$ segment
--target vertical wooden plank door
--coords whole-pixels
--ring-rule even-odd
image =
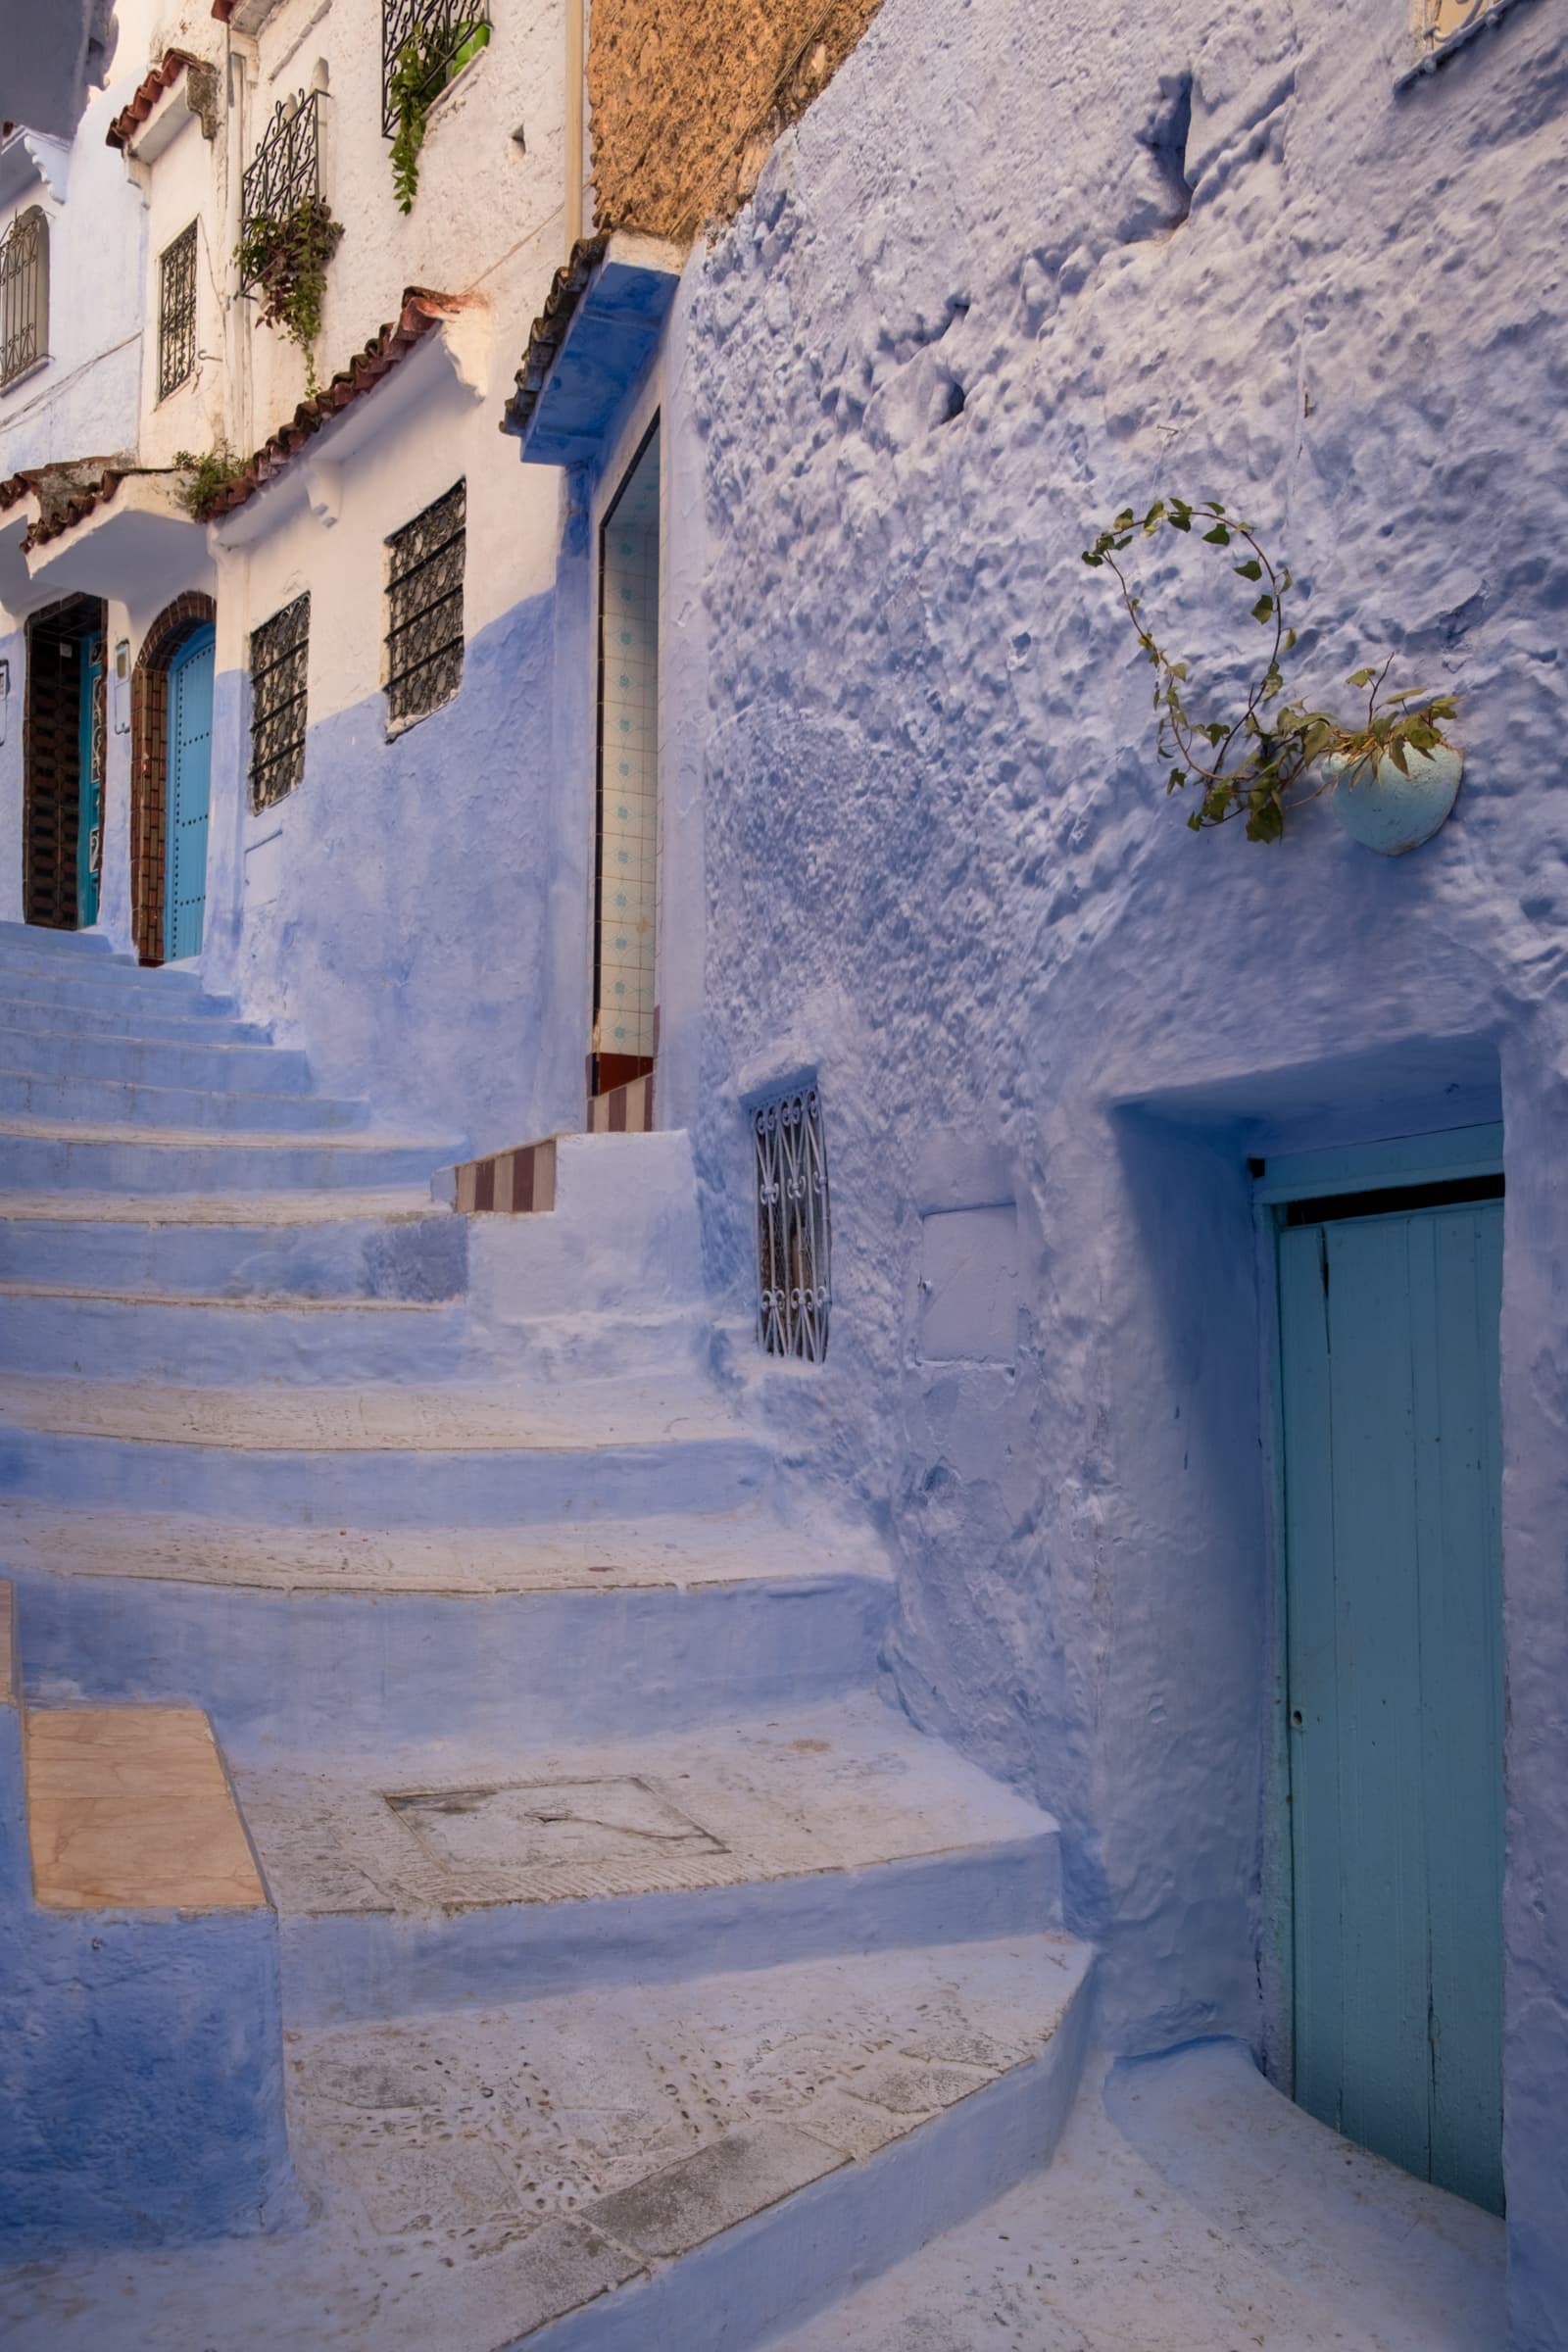
[[[1490,2209],[1501,2211],[1501,1902],[1503,1856],[1503,1734],[1498,1324],[1501,1277],[1500,1199],[1377,1214],[1322,1215],[1303,1205],[1280,1234],[1296,2097],[1309,2111],[1358,2142]]]
[[[206,879],[216,637],[210,625],[195,632],[172,662],[168,676],[167,850],[166,957],[172,960],[196,955],[202,946]]]
[[[79,815],[77,831],[77,927],[86,929],[98,921],[104,805],[105,722],[105,667],[103,636],[95,635],[81,640],[78,726]]]

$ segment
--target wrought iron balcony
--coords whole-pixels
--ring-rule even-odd
[[[258,220],[284,221],[320,195],[319,92],[314,90],[279,99],[242,180],[242,230],[248,232]],[[247,286],[254,281],[254,270],[242,280]]]
[[[17,217],[0,239],[0,387],[10,384],[47,357],[49,310],[49,232],[47,217],[33,206]]]

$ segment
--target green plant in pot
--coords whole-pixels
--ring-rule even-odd
[[[291,212],[278,218],[259,214],[248,220],[234,255],[243,282],[259,289],[262,322],[281,328],[305,354],[309,390],[317,391],[314,349],[321,328],[327,267],[345,231],[320,197],[307,197]]]
[[[429,111],[439,94],[489,42],[490,24],[478,19],[451,26],[439,33],[417,24],[400,46],[387,92],[395,122],[391,152],[395,198],[402,213],[410,214],[417,191],[419,163]]]
[[[1282,665],[1298,644],[1285,613],[1293,575],[1272,561],[1252,529],[1214,501],[1193,503],[1174,497],[1156,499],[1142,517],[1125,508],[1082,554],[1087,565],[1112,571],[1139,643],[1154,670],[1158,756],[1167,765],[1166,792],[1196,790],[1200,798],[1186,821],[1197,832],[1242,817],[1249,840],[1278,841],[1290,811],[1332,788],[1341,821],[1352,836],[1384,854],[1399,854],[1430,838],[1451,810],[1462,768],[1462,756],[1446,731],[1457,712],[1453,696],[1413,689],[1387,696],[1382,689],[1390,666],[1358,668],[1347,682],[1369,693],[1364,716],[1351,721],[1289,698]],[[1239,712],[1206,716],[1192,707],[1188,662],[1172,659],[1151,632],[1121,558],[1136,541],[1152,539],[1166,528],[1227,553],[1233,572],[1257,592],[1250,616],[1269,633],[1266,660],[1249,684]]]

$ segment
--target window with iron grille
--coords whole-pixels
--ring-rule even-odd
[[[197,225],[194,221],[162,253],[160,268],[159,359],[159,399],[165,398],[194,372],[196,353]]]
[[[251,807],[258,811],[277,803],[303,781],[307,723],[307,676],[311,597],[308,591],[250,633],[252,706]]]
[[[259,141],[252,162],[244,172],[242,183],[242,247],[253,258],[241,280],[248,287],[261,272],[251,234],[259,222],[286,223],[294,220],[304,205],[317,203],[320,195],[319,92],[314,90],[279,99]]]
[[[0,386],[8,385],[47,357],[49,311],[49,231],[47,219],[39,207],[31,207],[17,217],[0,239]]]
[[[427,713],[456,694],[461,680],[464,647],[463,589],[466,542],[466,481],[462,480],[389,539],[387,679],[389,717],[393,724]]]
[[[475,52],[489,40],[489,8],[472,0],[383,0],[382,56],[383,135],[393,138],[399,127],[399,109],[393,86],[401,64],[405,62],[420,70],[418,96],[426,108]]]
[[[788,1091],[757,1106],[753,1112],[759,1254],[759,1339],[765,1353],[820,1363],[827,1351],[830,1305],[830,1237],[828,1186],[818,1094],[814,1085]]]

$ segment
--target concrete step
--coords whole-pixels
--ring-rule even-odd
[[[822,1521],[785,1526],[762,1510],[494,1530],[247,1526],[228,1519],[0,1503],[0,1566],[25,1592],[26,1661],[31,1688],[55,1695],[122,1701],[173,1696],[208,1708],[229,1745],[383,1750],[416,1735],[494,1740],[650,1735],[841,1695],[873,1683],[894,1596],[887,1557],[869,1531]]]
[[[0,1370],[172,1381],[195,1379],[216,1386],[244,1382],[354,1384],[438,1377],[463,1370],[466,1314],[462,1304],[387,1299],[305,1299],[162,1296],[0,1281]]]
[[[199,1128],[149,1130],[133,1126],[74,1124],[13,1115],[0,1117],[0,1177],[8,1190],[74,1189],[162,1194],[227,1189],[255,1193],[276,1189],[383,1186],[418,1182],[451,1149],[438,1143],[367,1131],[315,1137],[261,1130],[220,1134]]]
[[[231,1000],[208,995],[196,973],[95,961],[70,962],[60,957],[13,956],[0,962],[0,1006],[13,1001],[53,1003],[60,1006],[145,1007],[150,1010],[162,1006],[184,1013],[209,1012],[225,1015],[235,1010]]]
[[[311,2227],[288,2236],[39,2269],[0,2281],[0,2318],[10,2352],[164,2352],[175,2342],[260,2352],[280,2344],[416,2352],[747,2352],[967,2217],[1049,2161],[1080,2079],[1089,2010],[1090,1956],[1079,1943],[1049,1936],[695,1975],[679,1985],[593,1991],[401,2023],[296,2032],[286,2044],[295,2159],[317,2201]]]
[[[0,997],[0,1022],[8,1032],[39,1031],[58,1036],[64,1023],[72,1036],[132,1037],[141,1041],[198,1045],[267,1045],[270,1034],[266,1026],[245,1020],[232,1013],[181,1009],[117,1000],[98,1005],[58,1005],[46,994],[34,999],[12,992]]]
[[[61,1076],[0,1068],[0,1119],[23,1117],[46,1122],[222,1133],[312,1134],[363,1130],[370,1117],[368,1103],[294,1092],[238,1093],[230,1090],[130,1082],[98,1076]]]
[[[29,2262],[76,2243],[155,2243],[275,2225],[295,2213],[285,2132],[277,1929],[206,1715],[169,1706],[45,1709],[29,1704],[5,1711],[22,1718],[29,1873],[5,1909],[6,2001],[21,2030],[7,2033],[0,2117],[0,2260]]]
[[[0,1193],[0,1281],[74,1284],[104,1291],[203,1296],[448,1299],[461,1296],[466,1285],[469,1221],[432,1207],[424,1187],[377,1190],[298,1190],[257,1195],[130,1196],[80,1191],[29,1194]]]
[[[761,1494],[775,1468],[773,1449],[698,1384],[585,1383],[573,1394],[509,1395],[493,1386],[203,1389],[9,1373],[0,1375],[0,1442],[8,1492],[17,1498],[144,1510],[174,1508],[276,1525],[439,1527],[487,1526],[732,1508]]]
[[[69,1080],[99,1080],[247,1095],[308,1092],[311,1078],[306,1056],[300,1051],[262,1044],[208,1043],[205,1025],[189,1024],[190,1035],[172,1039],[74,1028],[60,1030],[0,1020],[0,1068],[16,1073]]]
[[[688,1974],[696,1951],[708,1967],[748,1968],[778,1960],[1039,1932],[1060,1924],[1059,1832],[1055,1821],[866,1694],[676,1733],[565,1741],[447,1740],[362,1755],[230,1748],[231,1770],[281,1925],[287,2018],[308,2025],[524,1997],[602,1984],[652,1984]]]
[[[135,958],[126,954],[113,952],[108,937],[99,931],[65,931],[46,926],[6,920],[0,922],[0,961],[9,960],[13,956],[63,955],[71,958],[85,957],[118,965],[134,963]]]

